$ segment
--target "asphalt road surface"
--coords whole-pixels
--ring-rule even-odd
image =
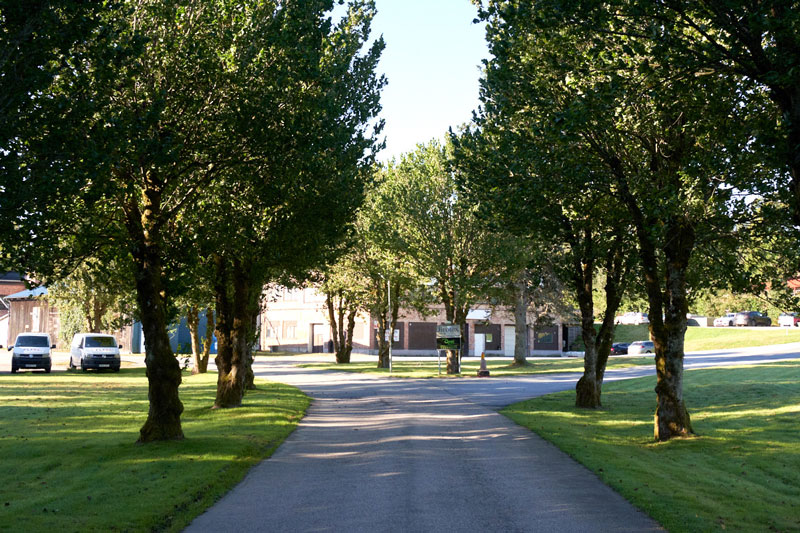
[[[236,488],[192,523],[186,531],[341,531],[352,532],[503,531],[561,532],[654,531],[661,527],[601,482],[593,474],[548,443],[496,413],[494,409],[523,399],[575,387],[576,374],[486,379],[406,380],[293,368],[298,358],[267,359],[256,362],[257,376],[296,385],[315,399],[304,420],[272,457],[254,468]],[[686,368],[762,362],[800,358],[800,344],[687,355]],[[649,366],[608,372],[607,381],[654,374]]]

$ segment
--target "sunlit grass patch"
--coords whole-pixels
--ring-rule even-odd
[[[0,375],[0,453],[4,460],[0,464],[0,531],[44,531],[56,525],[67,531],[108,531],[179,530],[238,482],[252,465],[271,454],[296,425],[308,405],[308,399],[295,388],[260,381],[258,390],[247,392],[242,409],[212,410],[216,386],[216,374],[184,375],[180,393],[184,406],[182,421],[186,441],[134,445],[147,414],[147,382],[143,369],[122,369],[118,374],[72,373]]]
[[[672,531],[703,531],[722,530],[749,531],[791,531],[800,528],[800,363],[792,362],[757,366],[693,371],[687,372],[684,393],[697,437],[660,443],[653,442],[653,415],[655,407],[654,377],[609,383],[604,386],[602,410],[586,410],[574,408],[575,391],[555,394],[515,404],[501,412],[552,442],[592,470],[603,480]]]
[[[506,377],[518,375],[573,372],[583,372],[583,358],[550,358],[546,359],[529,359],[528,364],[524,366],[514,366],[510,360],[487,360],[487,367],[490,371],[490,377]],[[442,356],[441,363],[441,376],[439,365],[435,357],[428,361],[409,361],[398,358],[394,359],[391,376],[400,378],[467,377],[476,377],[481,362],[472,360],[462,362],[462,373],[456,376],[446,374],[446,360]],[[352,362],[347,364],[325,363],[310,363],[299,365],[305,368],[314,368],[324,370],[334,370],[361,373],[368,373],[389,376],[389,369],[379,369],[376,362]],[[615,357],[608,360],[608,368],[622,368],[639,365],[654,365],[651,357]]]
[[[721,328],[707,327],[689,327],[686,332],[685,339],[685,352],[731,349],[800,342],[800,328],[763,327],[754,329],[730,327]],[[615,330],[614,342],[630,342],[649,339],[648,325],[618,325]],[[577,343],[582,345],[579,338]]]

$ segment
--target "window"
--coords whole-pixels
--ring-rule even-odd
[[[89,348],[112,348],[117,346],[116,341],[114,337],[102,336],[86,336],[84,343],[84,347]]]
[[[296,321],[286,321],[283,326],[284,336],[285,339],[297,339],[297,325]]]
[[[537,337],[536,342],[544,344],[551,344],[555,342],[554,337],[554,332],[536,332]]]

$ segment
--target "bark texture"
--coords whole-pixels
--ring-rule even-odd
[[[216,303],[217,325],[217,355],[215,359],[218,371],[217,391],[214,408],[228,408],[241,406],[245,388],[245,372],[244,363],[241,359],[241,350],[235,350],[233,298],[229,295],[230,281],[230,266],[225,258],[216,254],[214,258],[215,266],[215,277],[214,288]]]
[[[654,434],[655,440],[664,441],[676,437],[683,437],[693,434],[690,417],[683,398],[684,356],[684,340],[687,324],[688,300],[686,296],[686,278],[691,252],[694,248],[695,234],[692,226],[678,221],[674,226],[671,234],[675,236],[665,245],[665,286],[664,319],[662,323],[660,312],[651,323],[650,328],[654,340],[657,377],[657,408],[655,416]]]
[[[355,305],[345,296],[342,290],[338,290],[336,294],[326,293],[326,304],[333,342],[335,355],[337,364],[345,364],[350,363],[353,343],[352,337],[355,325],[355,319],[357,312]]]
[[[202,346],[202,352],[200,356],[197,360],[192,370],[193,374],[207,373],[208,364],[210,357],[211,346],[213,342],[213,338],[215,326],[214,317],[214,309],[210,306],[206,308],[206,331]]]
[[[585,351],[584,356],[584,373],[576,385],[576,406],[587,408],[596,408],[601,406],[601,389],[602,383],[598,382],[596,372],[598,357],[595,335],[592,292],[593,286],[594,263],[592,251],[592,235],[590,230],[586,230],[581,241],[576,235],[570,234],[572,254],[573,271],[572,276],[581,316],[581,333]]]
[[[381,312],[377,318],[378,324],[378,330],[376,333],[376,337],[378,348],[378,368],[390,368],[390,343],[393,342],[393,333],[396,328],[399,314],[400,301],[399,296],[400,283],[391,283],[391,307],[388,311],[388,320],[387,313],[388,302],[383,301]],[[377,294],[382,294],[382,281],[377,282]],[[385,330],[390,330],[392,333],[388,342],[385,336]]]
[[[514,307],[515,327],[514,364],[516,365],[523,366],[527,364],[527,357],[529,353],[529,333],[527,319],[529,300],[527,285],[523,275],[515,283],[515,309]]]
[[[605,289],[606,307],[599,331],[595,332],[594,323],[594,312],[592,294],[593,288],[594,262],[589,259],[582,259],[574,264],[574,277],[581,315],[581,328],[582,338],[587,348],[585,354],[584,373],[576,386],[576,407],[597,408],[602,407],[602,387],[615,329],[614,319],[623,297],[622,281],[626,276],[629,266],[623,246],[623,236],[618,233],[611,246],[605,249],[605,260],[606,282]],[[584,253],[594,256],[593,243],[590,234],[584,237]]]
[[[183,408],[178,393],[181,377],[180,365],[172,352],[167,331],[165,292],[163,284],[163,275],[160,225],[159,223],[161,199],[158,191],[149,191],[143,197],[144,208],[140,210],[138,202],[131,202],[125,206],[126,225],[131,238],[130,249],[134,261],[137,298],[146,345],[145,361],[147,369],[149,406],[148,417],[141,429],[138,443],[184,438],[180,418]]]
[[[460,354],[467,353],[469,349],[466,326],[466,318],[469,306],[468,303],[460,301],[457,291],[453,288],[449,289],[442,285],[440,295],[445,308],[445,313],[448,324],[458,324],[461,332],[461,349],[457,351],[453,350],[446,351],[447,369],[447,374],[461,374]]]
[[[201,355],[201,344],[199,332],[199,308],[195,305],[190,305],[186,311],[187,324],[190,334],[191,345],[193,365],[192,372],[194,374],[198,373],[196,369],[198,368]]]
[[[634,221],[649,305],[650,334],[654,344],[657,375],[657,407],[654,419],[654,436],[656,440],[662,441],[693,434],[690,417],[683,398],[684,336],[687,324],[688,302],[686,296],[686,276],[696,237],[692,221],[684,217],[673,215],[664,222],[644,214],[629,188],[620,161],[612,161],[611,167],[618,176],[621,195]],[[662,249],[664,260],[660,270],[657,248],[652,236],[652,229],[662,225],[668,237]],[[654,159],[652,166],[655,171],[661,170],[661,163]],[[678,173],[672,173],[673,179],[679,181]]]

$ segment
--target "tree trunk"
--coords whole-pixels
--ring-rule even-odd
[[[246,363],[245,386],[245,390],[254,390],[257,388],[254,381],[254,373],[252,367],[254,360],[253,348],[258,338],[258,330],[257,323],[260,310],[260,304],[261,288],[251,283],[250,288],[249,303],[256,299],[256,304],[250,305],[249,312],[249,324],[248,341],[246,345]]]
[[[684,340],[687,324],[688,300],[686,294],[686,274],[689,265],[689,261],[695,242],[695,231],[689,223],[676,222],[669,233],[672,237],[664,248],[665,256],[665,291],[664,322],[659,315],[654,322],[651,315],[651,332],[654,341],[657,376],[657,406],[654,427],[655,440],[664,441],[674,437],[683,437],[693,434],[690,417],[683,399],[684,351]]]
[[[388,369],[390,367],[389,350],[389,342],[385,340],[385,333],[388,328],[386,318],[378,321],[379,322],[378,329],[376,333],[376,338],[378,346],[378,368]]]
[[[217,356],[215,360],[218,371],[217,391],[214,408],[240,407],[244,392],[244,364],[239,358],[242,352],[235,349],[234,322],[233,304],[229,295],[230,281],[230,266],[225,258],[215,254],[214,258],[216,273],[214,283],[217,319]]]
[[[447,370],[448,375],[461,373],[461,356],[467,348],[466,337],[466,321],[465,319],[466,313],[464,313],[464,318],[458,323],[461,334],[461,350],[446,350]]]
[[[663,248],[664,256],[664,287],[662,287],[656,248],[651,236],[652,229],[660,225],[658,221],[644,216],[628,186],[620,162],[614,161],[611,166],[617,176],[621,194],[633,219],[639,245],[639,253],[644,271],[644,280],[649,304],[650,334],[654,342],[657,377],[657,407],[654,419],[654,438],[662,442],[675,437],[693,435],[690,417],[682,396],[684,348],[684,338],[688,305],[686,294],[686,273],[695,242],[695,233],[690,220],[685,219],[669,220],[664,232],[669,238]]]
[[[355,314],[355,310],[346,311],[350,306],[341,289],[336,296],[326,292],[326,304],[334,347],[335,356],[337,364],[349,364],[352,347],[352,332],[354,328]],[[347,326],[345,326],[345,319],[347,319]]]
[[[337,353],[337,362],[346,363],[350,363],[353,344],[353,336],[355,325],[355,320],[357,312],[355,309],[351,309],[347,315],[347,324],[345,340],[341,355]]]
[[[391,308],[389,308],[388,301],[380,297],[380,313],[378,317],[378,330],[376,337],[378,348],[378,368],[390,369],[390,348],[396,327],[399,314],[400,301],[399,297],[401,290],[399,282],[396,281],[391,284]],[[375,287],[376,294],[384,294],[382,280],[375,280]],[[386,330],[390,331],[388,341],[386,338]]]
[[[100,333],[103,328],[103,317],[107,310],[107,306],[102,303],[100,298],[96,295],[92,295],[92,309],[91,314],[93,315],[89,318],[90,328],[90,332],[95,333]]]
[[[576,407],[597,408],[602,407],[602,388],[604,376],[613,340],[615,326],[614,319],[620,304],[623,293],[621,282],[627,272],[628,263],[625,258],[622,235],[618,235],[613,244],[606,252],[606,284],[605,288],[606,300],[606,307],[599,331],[595,333],[593,312],[592,285],[594,264],[591,260],[583,259],[575,266],[575,282],[580,281],[576,286],[582,319],[581,324],[582,337],[587,348],[585,355],[584,374],[576,386]],[[585,246],[589,247],[593,246],[590,237],[585,237]],[[587,335],[591,337],[591,351],[587,342]],[[592,249],[586,249],[584,254],[593,254]]]
[[[514,365],[519,366],[525,366],[527,363],[527,357],[529,354],[529,330],[527,320],[529,301],[526,279],[523,273],[515,283],[515,307],[514,311],[515,327]]]
[[[215,326],[214,315],[214,311],[212,307],[208,306],[205,313],[206,319],[206,328],[205,337],[202,348],[202,354],[197,363],[193,369],[193,374],[202,373],[206,373],[210,356],[211,346],[213,342],[213,338]]]
[[[231,380],[231,385],[239,396],[238,402],[235,406],[240,406],[245,392],[249,386],[254,387],[254,377],[252,369],[252,323],[253,319],[251,302],[252,294],[251,273],[247,265],[243,265],[240,261],[235,259],[233,263],[233,284],[234,290],[232,335],[234,356],[233,360],[239,362],[240,367],[238,371],[241,375],[241,386],[237,380]]]
[[[126,224],[130,238],[130,249],[134,263],[137,298],[146,345],[145,361],[147,370],[149,407],[148,418],[140,430],[139,443],[184,438],[180,418],[183,408],[178,393],[181,377],[180,365],[172,352],[167,331],[167,317],[164,293],[160,226],[157,222],[160,215],[160,194],[150,191],[144,197],[144,210],[140,211],[137,202],[131,202],[125,207]]]
[[[194,374],[198,373],[196,369],[197,369],[200,363],[201,351],[201,344],[199,332],[199,307],[196,305],[190,305],[187,309],[186,314],[187,320],[187,324],[190,334],[193,363],[192,373]]]
[[[569,235],[572,254],[573,271],[572,276],[581,316],[581,333],[585,348],[584,357],[584,371],[583,375],[576,384],[576,406],[584,408],[597,408],[601,406],[601,386],[597,381],[596,371],[598,358],[595,337],[593,305],[593,276],[594,272],[593,249],[593,241],[590,229],[585,229],[582,242],[576,235]]]
[[[335,311],[335,307],[333,297],[330,293],[326,292],[326,298],[325,302],[331,333],[331,340],[333,344],[333,350],[335,354],[339,354],[339,337]]]

